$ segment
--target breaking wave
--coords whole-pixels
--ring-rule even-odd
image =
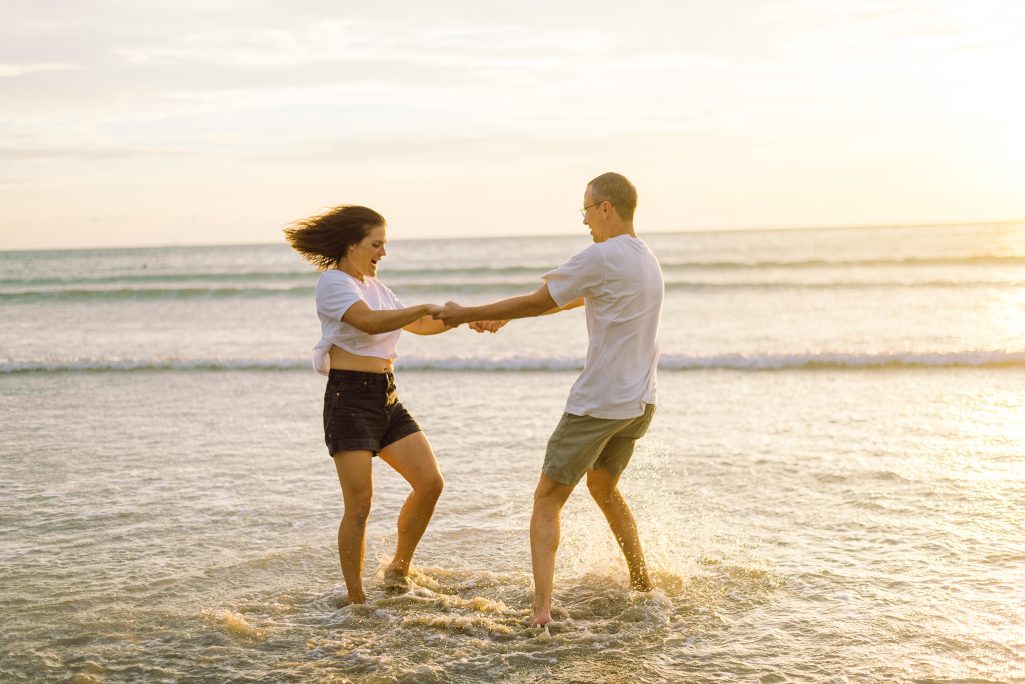
[[[1025,351],[964,351],[941,353],[892,353],[870,354],[845,353],[742,354],[737,353],[703,356],[663,354],[658,368],[664,371],[686,371],[716,369],[742,371],[815,370],[838,369],[1025,367]],[[158,358],[56,358],[52,359],[0,360],[0,373],[187,371],[286,371],[311,369],[310,360],[303,358],[192,358],[162,357]],[[449,357],[403,357],[398,364],[399,370],[444,371],[543,372],[577,371],[583,367],[583,358],[571,356],[453,356]]]

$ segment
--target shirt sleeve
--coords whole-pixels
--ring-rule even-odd
[[[362,295],[352,280],[346,277],[332,277],[325,273],[317,285],[316,299],[318,314],[332,320],[340,321],[347,310],[355,303],[363,299]]]
[[[605,267],[601,254],[596,245],[591,245],[577,254],[564,264],[542,276],[547,283],[549,292],[553,300],[558,306],[562,306],[580,297],[593,297],[603,293],[605,282]]]

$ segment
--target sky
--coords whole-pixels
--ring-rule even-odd
[[[280,241],[283,226],[338,204],[364,204],[385,215],[393,239],[560,234],[584,230],[578,213],[587,181],[606,170],[624,173],[638,187],[637,231],[910,224],[1025,219],[1025,4],[1016,0],[685,0],[491,3],[475,1],[398,2],[186,0],[0,1],[0,250]]]

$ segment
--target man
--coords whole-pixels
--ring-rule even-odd
[[[477,321],[498,321],[473,324],[476,330],[495,329],[509,319],[531,317],[586,305],[589,341],[584,369],[572,388],[561,421],[550,438],[535,495],[530,534],[535,594],[531,622],[542,627],[550,622],[555,558],[559,542],[561,509],[578,482],[586,475],[587,487],[604,514],[629,566],[631,589],[648,592],[652,587],[632,512],[616,485],[633,452],[635,441],[645,434],[654,412],[659,327],[664,290],[661,270],[653,252],[636,236],[632,222],[638,196],[633,185],[620,174],[606,173],[592,180],[585,190],[582,216],[595,242],[558,268],[542,276],[547,283],[533,293],[477,307],[463,307],[449,301],[437,317],[450,326]]]

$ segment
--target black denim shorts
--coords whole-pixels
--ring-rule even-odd
[[[402,438],[421,430],[412,416],[399,401],[393,375],[389,373],[376,373],[331,369],[329,375],[324,397],[324,419],[325,441],[330,455],[345,451],[369,450],[376,456],[379,451]]]

